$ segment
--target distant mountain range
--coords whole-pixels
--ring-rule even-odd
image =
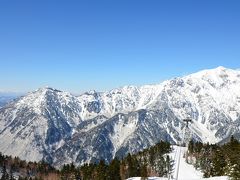
[[[12,100],[18,97],[19,96],[21,96],[16,94],[2,93],[0,91],[0,109],[2,107]]]
[[[190,126],[194,139],[199,141],[212,143],[224,141],[232,134],[239,138],[240,130],[240,71],[229,69],[222,67],[217,68],[209,70],[204,70],[184,77],[171,79],[155,85],[148,85],[140,87],[131,86],[127,86],[106,92],[97,92],[93,91],[77,96],[51,88],[41,88],[15,100],[11,101],[0,109],[0,151],[9,155],[18,156],[23,159],[34,161],[45,160],[56,166],[60,166],[66,163],[82,164],[86,162],[95,162],[101,159],[109,161],[115,156],[124,157],[128,152],[133,153],[137,152],[162,140],[176,143],[182,140],[184,124],[183,119],[190,118],[194,121]]]

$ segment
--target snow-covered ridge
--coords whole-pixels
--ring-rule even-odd
[[[190,118],[194,121],[191,127],[194,138],[204,142],[218,142],[232,135],[240,132],[240,71],[221,67],[215,69],[205,70],[186,76],[179,78],[174,78],[155,85],[147,85],[139,87],[133,86],[126,86],[105,92],[90,91],[79,96],[75,96],[70,93],[47,87],[41,88],[15,100],[0,109],[0,150],[4,153],[19,156],[25,159],[30,158],[28,154],[34,154],[36,160],[44,158],[50,162],[56,161],[59,165],[65,161],[81,163],[88,161],[92,161],[103,158],[108,160],[115,156],[121,156],[128,152],[136,152],[151,145],[161,140],[167,140],[176,143],[182,139],[183,119]],[[20,146],[18,142],[25,144],[24,146]],[[34,150],[30,153],[29,147]]]
[[[195,102],[201,98],[195,95],[207,95],[212,97],[216,101],[220,100],[224,102],[231,100],[239,95],[240,71],[225,68],[221,66],[215,69],[201,71],[182,78],[175,78],[156,85],[147,85],[139,87],[133,86],[124,86],[124,87],[105,92],[90,91],[79,96],[70,95],[72,94],[48,87],[40,88],[35,91],[29,93],[18,102],[19,105],[24,104],[24,105],[33,107],[37,112],[42,105],[44,104],[47,97],[52,95],[57,96],[61,103],[69,104],[72,100],[79,104],[81,110],[80,114],[82,119],[88,119],[93,118],[101,114],[110,118],[118,113],[126,113],[142,109],[147,109],[159,100],[159,96],[164,92],[166,92],[168,96],[172,96],[172,90],[176,88],[174,94],[177,90],[181,91],[179,95],[183,95],[187,98],[194,98]],[[222,93],[227,90],[229,90],[233,93],[226,93],[222,97]]]

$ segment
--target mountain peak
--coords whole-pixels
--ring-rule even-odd
[[[223,66],[218,66],[216,69],[216,70],[225,71],[226,69],[228,69]]]
[[[216,78],[220,78],[229,76],[229,78],[234,78],[234,80],[237,75],[238,77],[239,71],[231,69],[221,66],[218,67],[213,69],[208,69],[204,70],[188,75],[190,76],[185,76],[187,77],[191,76],[189,77],[205,78],[207,77],[211,79],[215,79],[216,81]]]
[[[46,87],[42,87],[35,90],[34,92],[44,92],[51,91],[54,92],[52,91],[57,92],[63,92],[59,90],[48,86],[44,86]]]

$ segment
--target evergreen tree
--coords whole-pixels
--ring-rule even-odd
[[[126,158],[128,169],[127,178],[132,177],[134,177],[135,173],[134,175],[134,166],[131,154],[129,152]]]
[[[159,155],[157,156],[156,157],[155,164],[154,166],[156,171],[158,175],[159,176],[161,177],[167,175],[167,166],[164,158],[162,157],[164,156]]]
[[[14,176],[13,178],[13,173],[12,169],[10,169],[9,178],[11,180],[15,180]]]
[[[121,180],[120,171],[120,161],[116,158],[114,158],[109,165],[108,171],[107,175],[108,173],[108,178],[106,179],[113,180]]]
[[[212,162],[213,170],[211,171],[213,171],[211,175],[214,176],[221,176],[225,174],[224,171],[225,166],[227,165],[226,162],[225,158],[221,150],[219,149],[215,150],[215,151],[213,155]]]
[[[8,180],[9,178],[9,176],[7,172],[6,167],[7,166],[3,165],[2,170],[2,175],[1,180]]]
[[[145,162],[141,167],[140,173],[141,179],[142,180],[147,180],[148,174],[147,170],[147,166]]]
[[[96,165],[94,164],[84,164],[81,168],[80,166],[81,176],[82,180],[94,179],[94,171],[96,167]]]
[[[168,175],[172,174],[173,168],[173,164],[174,164],[173,160],[170,159],[169,155],[167,155],[166,158],[166,174]]]
[[[100,161],[96,168],[97,175],[96,179],[99,180],[105,180],[107,176],[106,171],[107,171],[107,167],[104,160],[100,160]]]
[[[211,150],[208,144],[207,144],[205,148],[200,157],[200,166],[203,172],[203,176],[206,178],[211,176],[212,172],[212,165],[211,167],[212,161],[210,157],[212,153],[211,154]]]
[[[231,180],[239,180],[240,178],[240,163],[236,164],[235,163],[232,167],[231,171],[229,175],[231,178]]]
[[[75,179],[77,180],[81,180],[81,176],[80,169],[78,167],[76,170],[75,168],[74,176],[75,174]]]
[[[194,144],[193,140],[191,140],[188,145],[188,151],[191,155],[194,151]]]

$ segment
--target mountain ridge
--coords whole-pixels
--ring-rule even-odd
[[[70,93],[48,87],[40,88],[30,93],[11,102],[0,109],[0,135],[1,145],[0,150],[6,154],[19,156],[24,159],[39,160],[43,159],[57,166],[67,163],[73,162],[77,164],[81,164],[85,162],[93,162],[102,159],[109,161],[116,156],[120,157],[125,156],[128,152],[134,153],[155,144],[161,140],[169,141],[173,143],[179,143],[183,138],[182,132],[184,128],[183,118],[189,118],[193,119],[193,123],[191,127],[192,134],[195,139],[200,141],[213,143],[222,141],[231,135],[239,133],[240,117],[240,71],[233,70],[221,67],[215,69],[205,70],[179,78],[174,78],[155,85],[147,85],[138,87],[134,86],[126,86],[108,91],[104,92],[100,92],[92,91],[75,96]]]

